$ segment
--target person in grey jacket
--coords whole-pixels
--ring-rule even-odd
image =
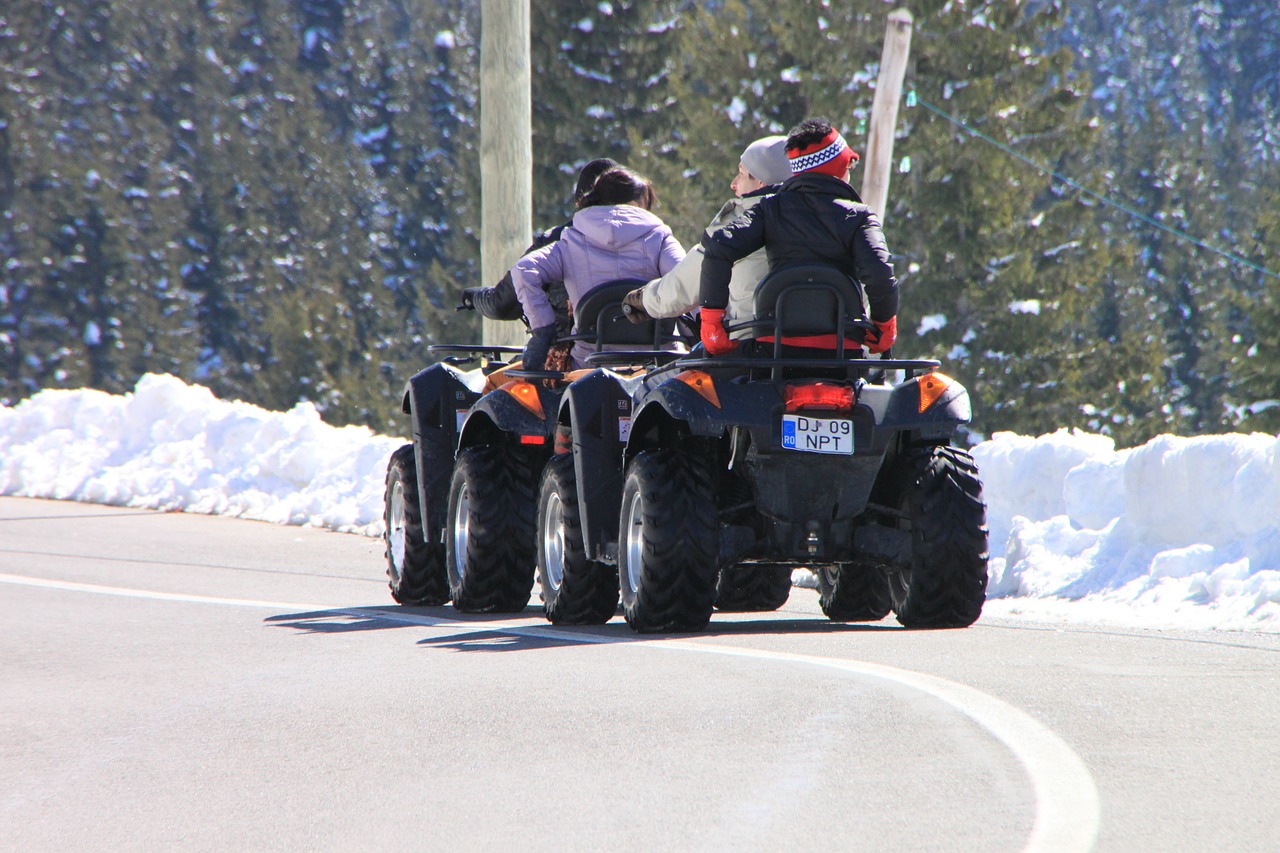
[[[785,151],[786,136],[767,136],[753,142],[742,152],[737,173],[729,185],[736,196],[724,204],[705,231],[712,232],[734,221],[762,199],[772,195],[777,186],[791,177],[790,164]],[[699,308],[699,288],[704,251],[700,243],[693,248],[675,268],[661,278],[631,292],[624,301],[631,307],[627,318],[638,323],[650,318],[676,317]],[[737,261],[733,266],[729,300],[725,315],[725,324],[730,326],[753,319],[753,296],[756,286],[769,270],[766,252],[762,249]],[[730,333],[734,339],[752,337],[752,330],[743,327]]]
[[[544,287],[550,281],[564,281],[571,308],[594,287],[618,279],[648,280],[668,273],[686,254],[668,226],[650,210],[657,198],[649,181],[622,167],[602,173],[558,241],[523,257],[510,269],[516,292],[533,331],[523,354],[523,370],[543,370],[549,348],[556,338],[555,313]],[[581,367],[591,348],[583,342],[577,342],[571,354],[573,367]]]
[[[525,319],[509,271],[497,284],[487,287],[464,288],[459,310],[478,310],[485,318],[502,321]],[[610,158],[599,158],[589,162],[580,170],[576,183],[573,199],[575,209],[580,209],[585,198],[601,174],[620,165]],[[557,315],[557,327],[562,334],[567,334],[573,322],[569,315],[567,296],[562,282],[549,282],[546,288]],[[557,241],[571,221],[535,234],[532,244],[521,254],[526,255]]]

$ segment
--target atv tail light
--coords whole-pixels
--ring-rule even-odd
[[[677,374],[675,378],[689,386],[716,408],[722,408],[714,385],[714,381],[708,373],[697,370],[686,370]]]
[[[520,444],[527,445],[541,445],[545,444],[547,440],[545,436],[541,435],[520,435],[519,440]]]
[[[922,376],[917,379],[920,394],[919,407],[919,412],[923,413],[939,398],[954,381],[950,377],[938,372],[932,372]]]
[[[540,419],[545,419],[544,412],[537,388],[534,384],[521,380],[514,380],[504,385],[501,390],[505,391],[530,412]]]
[[[793,413],[800,410],[823,410],[841,412],[850,412],[854,404],[854,391],[851,385],[820,382],[808,382],[806,383],[789,383],[785,385],[783,395],[786,413]]]

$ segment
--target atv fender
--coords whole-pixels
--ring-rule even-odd
[[[550,446],[559,394],[536,383],[514,380],[486,394],[477,401],[466,415],[460,430],[458,450],[480,445],[495,444],[513,440],[525,444]],[[516,386],[524,386],[526,396],[519,398],[513,393]],[[526,389],[533,389],[537,394],[532,394]]]
[[[925,443],[945,441],[954,435],[960,426],[971,423],[972,411],[969,395],[964,386],[940,374],[924,374],[894,386],[867,385],[863,387],[859,396],[859,404],[872,410],[879,435],[886,436],[902,432],[908,433],[914,442]],[[941,382],[945,387],[936,398],[931,400],[922,391],[922,383]]]
[[[623,481],[623,449],[630,431],[632,400],[614,376],[597,369],[569,385],[562,397],[558,422],[570,430],[584,546],[589,559],[611,563],[616,560],[616,548]]]
[[[411,416],[415,465],[417,473],[419,506],[424,509],[424,530],[438,530],[443,528],[447,509],[447,498],[462,417],[481,395],[469,388],[460,371],[449,365],[435,364],[415,374],[407,381],[402,400],[402,410]]]

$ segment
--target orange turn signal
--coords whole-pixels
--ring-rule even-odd
[[[524,407],[539,419],[545,418],[543,409],[537,388],[534,384],[523,380],[514,380],[502,386],[501,390],[505,391]]]
[[[698,370],[686,370],[677,374],[675,378],[693,389],[716,408],[721,408],[721,404],[718,398],[713,379],[708,373]]]
[[[951,378],[939,372],[931,372],[918,378],[917,383],[920,393],[919,408],[921,414],[931,407],[953,382]]]

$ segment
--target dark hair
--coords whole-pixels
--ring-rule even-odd
[[[580,207],[584,208],[592,206],[607,205],[634,204],[650,211],[657,202],[657,195],[649,181],[641,175],[623,167],[617,167],[600,175],[591,191],[583,198]]]
[[[785,146],[786,150],[795,150],[802,149],[821,141],[834,129],[830,121],[822,117],[814,117],[804,121],[794,127],[788,132],[788,136]]]
[[[573,198],[574,204],[579,207],[583,206],[582,202],[586,195],[591,191],[600,175],[612,169],[619,168],[620,164],[610,158],[599,158],[586,163],[579,172]]]

